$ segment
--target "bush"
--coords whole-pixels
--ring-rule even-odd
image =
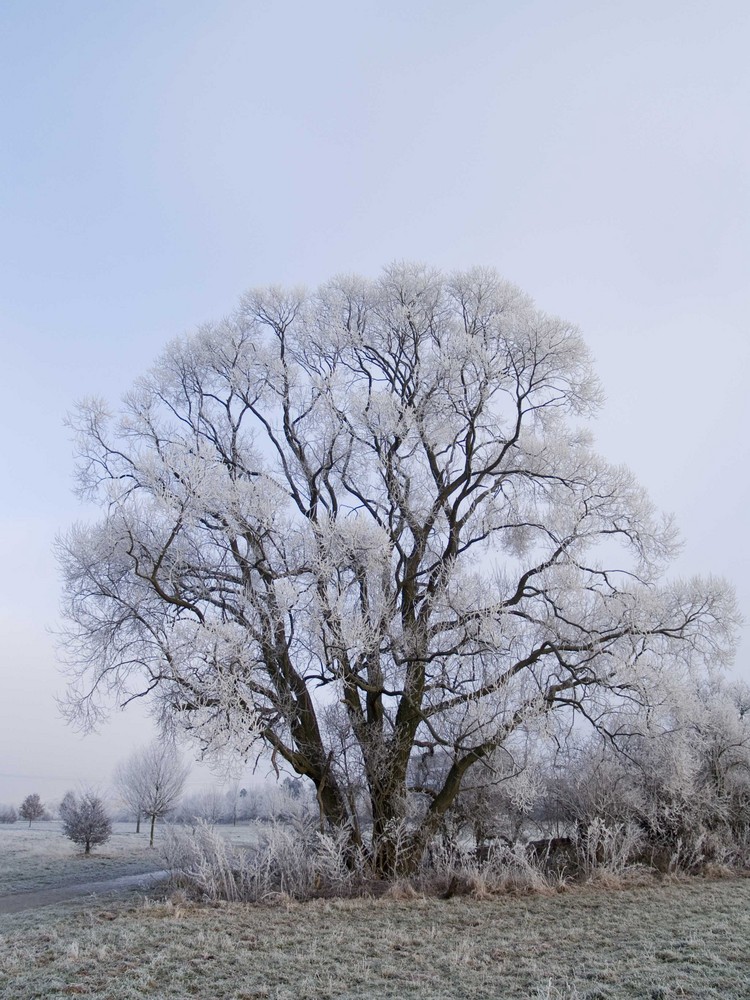
[[[517,842],[513,847],[505,843],[497,842],[481,850],[456,852],[452,846],[446,849],[441,845],[435,845],[428,854],[429,864],[424,865],[413,881],[415,887],[428,894],[439,894],[446,898],[460,894],[468,894],[478,897],[509,893],[543,892],[563,885],[562,873],[547,870],[546,858],[540,857],[526,845]]]
[[[0,805],[0,824],[12,824],[16,822],[18,818],[18,812],[14,807],[5,805]]]
[[[112,823],[100,798],[91,792],[84,793],[79,799],[72,792],[68,792],[61,803],[59,811],[63,824],[63,834],[75,843],[84,847],[84,853],[88,855],[92,847],[100,845],[109,840],[112,832]]]
[[[364,855],[351,849],[347,830],[324,835],[302,823],[292,829],[276,824],[266,831],[259,849],[253,852],[236,848],[211,826],[200,820],[192,832],[174,827],[168,833],[164,850],[173,881],[205,899],[258,902],[280,894],[299,899],[308,899],[318,895],[351,895],[366,881]]]
[[[310,825],[298,824],[293,828],[277,825],[268,830],[261,848],[254,852],[237,849],[208,824],[200,823],[192,832],[174,826],[167,834],[165,854],[174,883],[202,899],[259,902],[282,896],[303,900],[324,896],[342,897],[391,891],[449,896],[465,893],[481,896],[503,892],[547,890],[560,884],[560,878],[544,874],[541,866],[523,846],[492,848],[480,861],[471,851],[460,855],[437,844],[429,853],[429,860],[409,879],[393,883],[374,876],[366,851],[352,848],[347,831],[321,833]]]

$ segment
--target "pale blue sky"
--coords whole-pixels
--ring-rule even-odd
[[[414,258],[446,268],[491,264],[534,296],[541,307],[580,324],[596,356],[609,401],[595,431],[603,453],[634,468],[659,505],[676,513],[687,542],[678,571],[718,573],[735,581],[744,613],[750,617],[750,545],[747,522],[750,208],[750,7],[741,2],[376,2],[317,2],[5,0],[0,11],[0,429],[4,469],[0,482],[0,803],[34,790],[53,797],[80,780],[106,784],[115,762],[149,734],[143,719],[118,720],[98,738],[78,738],[60,723],[51,696],[61,685],[46,627],[55,626],[57,580],[49,542],[82,512],[70,491],[72,457],[62,415],[81,395],[102,394],[116,400],[169,338],[232,309],[242,290],[266,282],[315,284],[339,271],[373,274],[394,258]],[[750,677],[750,648],[745,642],[738,667]]]

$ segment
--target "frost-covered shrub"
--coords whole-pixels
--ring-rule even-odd
[[[589,874],[597,867],[619,868],[634,861],[664,870],[694,871],[709,861],[738,865],[750,863],[750,716],[739,710],[738,701],[729,690],[713,683],[676,699],[660,716],[643,719],[643,727],[607,743],[596,740],[566,746],[558,753],[556,773],[549,777],[545,800],[546,814],[574,829],[581,870]]]
[[[18,818],[18,813],[14,806],[0,805],[0,824],[12,824],[16,822]]]
[[[510,892],[543,891],[560,884],[561,880],[558,874],[547,871],[543,860],[538,857],[525,845],[519,842],[511,846],[500,842],[491,844],[487,849],[455,851],[439,843],[432,846],[420,871],[414,879],[415,886],[426,892],[437,892],[446,896],[463,893],[479,896]]]
[[[200,821],[192,831],[171,827],[166,838],[165,855],[174,881],[206,899],[260,901],[279,894],[304,899],[323,894],[348,895],[366,880],[365,856],[351,847],[347,830],[325,834],[301,824],[294,827],[275,825],[265,831],[260,848],[252,851],[233,846],[217,830]]]
[[[633,739],[628,749],[634,763],[641,798],[637,817],[646,835],[647,847],[646,858],[658,867],[673,870],[694,870],[707,861],[747,864],[746,848],[750,815],[750,727],[727,690],[715,684],[697,692],[673,709],[662,737],[648,739],[642,735]]]
[[[340,831],[324,834],[309,826],[275,826],[268,830],[260,848],[255,851],[235,847],[215,829],[201,822],[193,831],[173,826],[168,832],[164,852],[174,883],[204,899],[257,902],[285,895],[301,900],[321,896],[346,896],[383,890],[396,884],[376,878],[366,851],[352,848],[348,834]],[[481,859],[471,850],[458,854],[437,842],[408,882],[409,890],[449,896],[460,893],[480,895],[512,891],[537,891],[547,889],[560,880],[549,877],[524,846],[493,846]]]
[[[59,813],[63,823],[63,835],[84,848],[84,853],[88,855],[93,847],[98,846],[108,841],[112,832],[112,822],[101,799],[92,792],[85,792],[79,797],[69,791],[65,796],[59,808]]]
[[[191,832],[173,826],[168,828],[162,846],[162,851],[174,882],[193,890],[203,898],[235,900],[252,898],[246,890],[250,883],[251,856],[246,852],[234,847],[204,821],[200,820]]]
[[[632,865],[634,860],[640,856],[645,840],[643,831],[635,821],[608,825],[601,817],[596,817],[584,827],[579,830],[574,842],[579,870],[588,877],[600,869],[612,874],[624,874]]]

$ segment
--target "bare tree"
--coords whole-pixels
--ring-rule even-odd
[[[574,326],[536,310],[528,297],[487,269],[445,276],[414,265],[395,265],[376,282],[341,277],[310,294],[273,289],[248,294],[234,317],[173,344],[127,397],[116,421],[102,401],[88,400],[76,417],[81,495],[103,507],[99,524],[74,527],[59,545],[70,627],[65,638],[71,671],[70,712],[80,722],[95,722],[108,695],[123,703],[147,694],[157,701],[163,721],[183,724],[205,751],[250,753],[264,747],[314,784],[322,821],[363,836],[355,812],[365,790],[375,870],[390,872],[408,821],[411,849],[398,852],[401,865],[415,864],[459,792],[465,775],[519,728],[554,711],[575,712],[604,727],[612,705],[642,704],[667,673],[688,678],[696,663],[731,656],[737,619],[731,592],[719,581],[658,582],[678,542],[672,522],[657,515],[629,471],[600,459],[577,421],[594,413],[602,398],[586,348]],[[431,750],[447,755],[448,766],[420,788],[421,813],[406,815],[412,758]]]
[[[75,793],[69,790],[65,794],[58,808],[58,815],[61,820],[65,821],[66,818],[71,815],[76,806],[76,798]]]
[[[240,788],[239,781],[233,781],[226,793],[227,814],[231,821],[233,826],[237,826],[237,822],[240,812],[240,808],[247,794],[246,788]]]
[[[29,828],[31,827],[32,821],[40,819],[44,817],[46,813],[45,807],[42,803],[38,794],[34,793],[27,796],[24,800],[19,809],[19,815],[24,819],[29,820]]]
[[[141,814],[150,818],[150,846],[154,845],[154,832],[156,820],[164,817],[173,809],[182,794],[191,767],[183,762],[173,745],[156,739],[150,744],[134,754],[116,769],[115,779],[120,795],[131,808],[135,808],[138,814],[137,832],[139,831]]]
[[[182,802],[179,810],[178,819],[194,825],[200,821],[212,826],[232,817],[231,808],[231,802],[216,788],[211,787],[186,797]]]
[[[101,798],[92,792],[85,792],[79,798],[72,792],[67,792],[59,808],[60,816],[63,822],[63,834],[72,841],[84,847],[84,852],[87,856],[93,847],[106,843],[112,835],[112,824]]]
[[[141,820],[143,813],[143,796],[142,763],[139,754],[133,754],[128,760],[117,765],[113,777],[113,783],[119,797],[135,817],[136,821],[136,833],[140,833]]]

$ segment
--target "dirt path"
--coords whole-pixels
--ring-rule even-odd
[[[74,898],[115,894],[129,889],[146,888],[166,879],[170,872],[161,870],[123,876],[115,878],[40,890],[17,893],[0,896],[0,915],[4,915],[66,901]]]

